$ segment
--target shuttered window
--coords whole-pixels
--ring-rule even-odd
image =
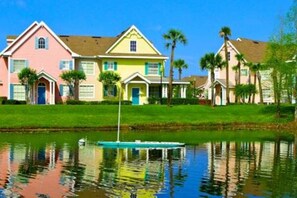
[[[73,70],[73,64],[71,60],[61,60],[59,64],[60,71],[61,70]]]
[[[28,67],[28,61],[26,60],[19,60],[13,59],[11,60],[10,71],[12,73],[19,73],[23,68]]]
[[[16,84],[14,85],[10,85],[13,86],[13,98],[11,99],[23,101],[25,100],[25,86],[23,85]]]

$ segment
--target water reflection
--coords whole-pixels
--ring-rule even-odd
[[[67,144],[46,143],[42,146],[28,144],[8,143],[0,143],[0,197],[72,197],[76,196],[87,197],[219,197],[297,197],[297,177],[296,142],[276,140],[277,141],[249,142],[211,142],[179,149],[157,149],[153,150],[143,149],[112,149],[99,147],[93,144],[88,144],[84,147]]]

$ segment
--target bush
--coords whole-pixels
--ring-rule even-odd
[[[211,100],[203,99],[199,99],[199,105],[211,105]]]
[[[198,101],[200,101],[196,98],[172,98],[171,103],[173,105],[198,105]],[[148,103],[151,104],[160,104],[160,98],[159,98],[152,97],[148,98]],[[161,102],[163,106],[167,104],[167,98],[162,98]]]
[[[2,103],[4,105],[21,105],[26,104],[26,101],[22,101],[10,99],[8,100],[3,100]]]
[[[118,105],[119,102],[115,100],[111,100],[95,101],[88,101],[72,100],[67,100],[66,103],[68,105]],[[128,100],[124,100],[120,102],[122,103],[120,104],[125,105],[132,105],[132,102]]]
[[[7,99],[7,97],[0,97],[0,105],[4,103]]]

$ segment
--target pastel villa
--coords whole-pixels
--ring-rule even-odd
[[[118,35],[113,37],[87,36],[80,36],[58,35],[43,22],[33,22],[24,32],[17,36],[7,36],[7,46],[0,54],[0,96],[16,100],[25,100],[25,86],[20,83],[17,75],[23,68],[28,67],[35,69],[38,75],[38,79],[33,86],[32,100],[34,104],[55,104],[67,100],[69,93],[69,86],[62,80],[60,76],[63,71],[72,70],[82,70],[86,75],[86,80],[81,83],[79,87],[79,99],[86,101],[103,101],[107,96],[106,86],[97,80],[100,73],[106,71],[116,71],[121,77],[120,85],[123,100],[130,100],[135,105],[148,103],[148,97],[167,97],[168,78],[165,78],[161,72],[168,57],[164,56],[135,26],[132,26]],[[186,98],[186,88],[189,82],[173,80],[173,85],[179,85],[181,98]],[[113,91],[109,92],[109,96],[117,97],[117,88]]]

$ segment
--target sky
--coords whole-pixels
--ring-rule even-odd
[[[262,41],[267,41],[277,29],[280,16],[284,16],[288,11],[294,0],[133,0],[61,0],[0,0],[0,21],[2,25],[0,29],[0,52],[6,47],[6,35],[19,35],[30,25],[35,21],[43,21],[58,35],[112,36],[116,36],[134,24],[154,45],[161,53],[169,57],[171,51],[165,48],[165,41],[162,36],[171,29],[177,29],[183,32],[189,42],[186,46],[178,44],[175,53],[175,59],[184,59],[190,68],[183,70],[182,76],[199,75],[207,75],[207,71],[201,71],[199,64],[199,59],[207,53],[212,52],[216,53],[223,43],[223,39],[219,37],[219,32],[222,26],[226,26],[230,27],[232,34],[230,38],[235,40],[239,37],[252,39]],[[165,75],[169,74],[169,59],[165,68]],[[176,78],[178,73],[175,69],[174,74]]]

